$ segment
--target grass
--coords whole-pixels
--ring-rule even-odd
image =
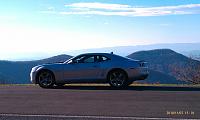
[[[138,83],[134,84],[136,83],[130,85],[133,86],[152,86],[165,87],[200,87],[200,84],[194,84],[196,85],[190,84],[145,84],[147,83],[143,84]]]
[[[0,84],[0,86],[34,86],[34,84]]]
[[[155,86],[160,87],[200,87],[200,84],[192,85],[194,84],[152,84],[142,83],[144,84],[140,83],[134,83],[129,86],[153,86],[157,87]],[[88,83],[83,83],[85,84],[65,84],[65,86],[109,86],[109,84],[100,84],[90,83],[92,84]],[[33,84],[0,84],[0,86],[36,86]]]

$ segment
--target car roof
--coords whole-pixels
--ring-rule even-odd
[[[83,54],[79,54],[82,55],[113,55],[110,53],[85,53]]]
[[[85,54],[81,54],[77,56],[88,55],[100,55],[105,56],[109,58],[110,58],[114,59],[112,58],[117,59],[128,59],[126,58],[112,53],[83,53]]]

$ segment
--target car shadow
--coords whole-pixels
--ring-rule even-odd
[[[76,85],[78,86],[64,86],[60,87],[56,86],[52,88],[55,89],[61,89],[76,90],[126,90],[141,91],[200,91],[200,87],[184,87],[186,86],[181,87],[163,86],[129,86],[125,88],[121,89],[111,88],[113,87],[107,86],[80,86]]]

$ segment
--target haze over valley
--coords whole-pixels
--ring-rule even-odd
[[[84,49],[67,51],[53,52],[44,53],[40,52],[36,53],[27,53],[19,54],[18,57],[14,56],[10,56],[9,58],[5,59],[1,58],[0,60],[19,61],[25,61],[38,60],[43,59],[61,54],[65,54],[73,56],[83,53],[100,52],[100,53],[103,52],[108,53],[113,52],[116,54],[123,56],[127,56],[134,52],[146,50],[159,49],[170,49],[182,54],[186,56],[196,58],[194,59],[199,59],[200,57],[200,43],[169,43],[171,44],[164,43],[166,44],[159,44],[141,45],[123,46],[110,47],[96,48]]]

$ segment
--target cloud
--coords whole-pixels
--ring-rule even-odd
[[[95,15],[114,16],[155,16],[174,15],[195,14],[200,14],[200,4],[191,4],[172,6],[167,6],[149,7],[136,7],[128,5],[120,4],[115,4],[99,3],[93,2],[95,3],[80,3],[66,4],[65,6],[67,10],[67,11],[58,12],[58,14],[67,15]]]
[[[82,15],[97,15],[112,16],[112,15],[115,16],[113,15],[118,16],[128,16],[132,14],[129,12],[112,12],[98,11],[82,11],[80,12],[59,12],[59,14],[66,15],[77,15],[75,14]]]
[[[128,5],[116,4],[110,4],[102,3],[98,3],[94,2],[96,3],[75,3],[67,5],[65,5],[65,7],[80,8],[96,9],[100,9],[115,10],[127,10],[132,7]]]

